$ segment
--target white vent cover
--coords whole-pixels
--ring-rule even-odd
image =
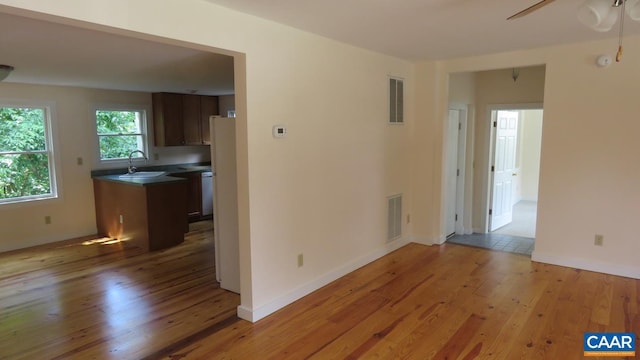
[[[400,237],[402,232],[402,194],[398,194],[388,198],[388,231],[387,240],[390,241]]]
[[[403,115],[403,96],[403,80],[391,78],[389,83],[390,87],[389,92],[390,97],[389,100],[389,111],[390,109],[389,123],[396,124],[401,124],[404,122]]]

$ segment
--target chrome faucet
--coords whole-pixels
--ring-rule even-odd
[[[137,170],[137,168],[136,167],[132,165],[132,158],[135,153],[139,153],[142,154],[142,155],[145,160],[149,160],[148,159],[146,155],[143,151],[139,150],[133,150],[129,155],[129,160],[128,173],[131,174],[135,173]]]

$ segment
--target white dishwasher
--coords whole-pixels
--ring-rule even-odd
[[[208,216],[213,214],[213,197],[214,181],[215,177],[212,171],[206,171],[201,173],[202,191],[202,216]]]

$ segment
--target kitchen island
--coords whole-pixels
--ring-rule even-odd
[[[93,177],[97,229],[99,235],[120,241],[124,247],[139,247],[147,251],[160,250],[180,244],[184,241],[184,235],[188,230],[187,207],[187,183],[185,179],[171,176],[160,176],[149,178],[138,178],[124,179],[118,175],[104,175]]]

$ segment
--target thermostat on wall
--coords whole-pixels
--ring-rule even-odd
[[[274,125],[273,128],[273,136],[276,138],[281,138],[286,136],[287,134],[287,130],[286,126],[282,125]]]

